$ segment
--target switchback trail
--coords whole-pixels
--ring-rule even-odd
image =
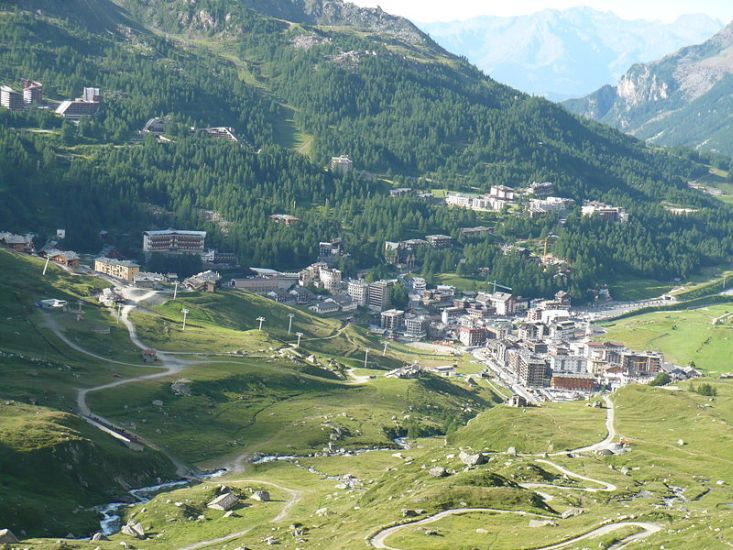
[[[372,547],[385,550],[401,550],[386,543],[389,537],[405,529],[433,523],[450,516],[477,513],[512,514],[550,519],[557,518],[524,511],[512,511],[487,508],[460,508],[443,511],[423,519],[393,526],[383,529],[366,540]],[[623,548],[632,542],[642,540],[662,530],[661,526],[653,523],[639,522],[616,522],[596,528],[586,533],[549,546],[542,547],[536,550],[558,550],[585,540],[606,535],[626,527],[637,527],[643,531],[624,538],[613,548]],[[535,458],[539,455],[524,454],[518,456],[531,457],[537,462],[552,467],[567,476],[601,486],[600,488],[572,487],[538,483],[524,483],[519,485],[528,489],[544,488],[562,491],[613,492],[618,488],[612,483],[595,479],[573,472],[562,466],[545,459]],[[607,407],[606,423],[607,435],[603,440],[595,444],[570,450],[550,454],[546,456],[559,456],[583,454],[595,452],[609,448],[616,437],[614,404],[608,396],[603,396]]]

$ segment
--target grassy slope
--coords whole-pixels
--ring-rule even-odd
[[[521,409],[505,407],[499,407],[481,414],[468,425],[450,436],[449,441],[452,445],[469,447],[478,450],[506,451],[508,447],[513,446],[520,452],[540,453],[546,451],[557,451],[583,446],[603,439],[606,433],[604,423],[605,411],[585,406],[584,401],[564,404],[550,404],[540,408]]]
[[[174,471],[166,459],[150,450],[139,453],[131,451],[72,415],[44,408],[10,402],[0,405],[0,492],[3,496],[0,500],[0,523],[18,533],[24,531],[30,535],[65,535],[69,533],[84,535],[98,528],[98,516],[90,507],[120,497],[126,488],[147,485],[172,475]]]
[[[439,534],[427,538],[422,528],[407,528],[386,541],[399,548],[490,548],[500,550],[528,549],[555,543],[587,532],[607,522],[629,517],[659,524],[664,530],[640,543],[639,548],[724,548],[733,535],[727,503],[732,502],[733,448],[733,383],[715,383],[720,395],[714,402],[685,390],[675,392],[643,386],[628,386],[615,395],[618,431],[631,441],[631,453],[609,458],[590,456],[551,459],[575,472],[616,484],[614,493],[541,489],[555,497],[545,505],[533,492],[517,488],[514,481],[530,481],[578,487],[593,487],[585,482],[568,478],[530,458],[497,457],[486,465],[466,472],[456,457],[457,449],[437,438],[421,439],[397,456],[388,450],[350,457],[320,457],[300,460],[299,464],[277,463],[252,467],[245,473],[163,495],[129,513],[158,537],[134,543],[137,548],[171,548],[241,531],[245,533],[228,543],[229,547],[244,546],[259,550],[268,547],[262,539],[274,535],[284,548],[305,547],[315,550],[365,548],[364,539],[384,526],[403,521],[402,509],[424,509],[427,516],[443,508],[484,506],[538,513],[555,518],[557,527],[529,528],[529,516],[478,514],[451,517],[428,526]],[[252,506],[240,508],[233,519],[203,508],[220,482],[244,493],[269,481],[298,492],[300,498],[280,522],[271,522],[289,496],[280,489],[270,487],[274,501],[265,505],[245,499]],[[578,548],[607,548],[616,539],[636,531],[626,528],[602,538],[585,541]],[[568,422],[584,422],[585,410],[573,404],[561,406]],[[671,496],[670,486],[682,487],[688,500],[666,507],[661,499]],[[354,490],[336,489],[337,477],[349,473],[361,481]],[[501,407],[492,411],[494,423],[505,425],[516,411]],[[425,470],[439,464],[456,473],[445,479],[431,478]],[[290,524],[303,524],[306,542],[296,542],[290,532]],[[579,506],[583,514],[563,520],[559,513]],[[101,548],[115,548],[128,537],[117,535]],[[546,432],[536,434],[544,441],[552,437],[553,422],[546,422]],[[556,409],[540,408],[536,415],[558,417]],[[52,548],[52,542],[38,541],[32,548]],[[84,548],[88,543],[71,543],[70,548]],[[200,513],[207,518],[203,521],[190,521]],[[175,507],[174,502],[185,502],[185,507]]]
[[[726,372],[731,370],[730,356],[733,351],[733,319],[727,318],[714,325],[714,320],[733,311],[733,307],[727,304],[721,304],[693,310],[653,313],[633,317],[606,325],[608,332],[603,338],[622,342],[634,349],[641,350],[652,349],[664,352],[667,360],[684,366],[693,360],[696,366],[710,373]]]

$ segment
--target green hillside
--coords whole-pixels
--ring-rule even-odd
[[[586,299],[586,290],[623,277],[669,279],[688,276],[705,266],[724,263],[733,247],[730,207],[687,187],[687,181],[709,173],[693,154],[654,150],[619,133],[582,120],[542,99],[525,96],[492,80],[464,61],[444,51],[406,22],[379,12],[314,3],[303,13],[301,3],[284,0],[266,5],[223,0],[202,3],[121,1],[19,2],[5,0],[0,18],[0,73],[9,84],[31,75],[42,82],[50,104],[78,95],[85,84],[103,89],[102,113],[75,126],[39,109],[0,114],[0,142],[4,149],[0,211],[5,229],[47,233],[65,226],[68,246],[93,253],[103,245],[100,234],[131,256],[140,255],[140,232],[151,227],[198,227],[209,231],[208,245],[235,251],[243,265],[293,269],[312,260],[318,241],[341,236],[352,256],[340,266],[347,275],[383,264],[382,243],[441,232],[455,237],[455,250],[418,258],[426,277],[448,272],[477,278],[479,268],[490,266],[489,278],[508,281],[524,296],[546,296],[567,287],[576,299]],[[631,222],[612,228],[572,216],[562,228],[554,218],[532,221],[465,211],[458,212],[411,197],[391,199],[387,192],[394,186],[482,190],[499,183],[517,187],[544,180],[554,181],[559,196],[604,200],[628,208]],[[551,270],[501,253],[500,244],[553,233],[559,236],[558,248],[574,268],[568,283]],[[241,142],[239,147],[191,134],[190,127],[231,126]],[[322,169],[332,155],[350,153],[360,173],[338,178]],[[163,115],[168,122],[164,144],[137,134],[148,118]],[[460,237],[460,228],[482,224],[496,227],[496,236],[471,244]],[[270,222],[269,215],[284,212],[298,216],[303,222],[290,228]],[[682,218],[665,210],[661,203],[686,206],[699,211]],[[291,23],[267,14],[294,14]]]

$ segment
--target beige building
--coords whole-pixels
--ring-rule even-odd
[[[134,282],[135,277],[140,271],[140,266],[134,262],[122,260],[118,260],[104,257],[100,257],[95,260],[94,268],[97,272],[106,274],[113,277],[126,281],[130,283]]]

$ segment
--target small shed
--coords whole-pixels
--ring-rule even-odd
[[[235,495],[229,492],[219,496],[207,504],[207,508],[223,511],[228,511],[230,510],[239,504],[239,498]]]

